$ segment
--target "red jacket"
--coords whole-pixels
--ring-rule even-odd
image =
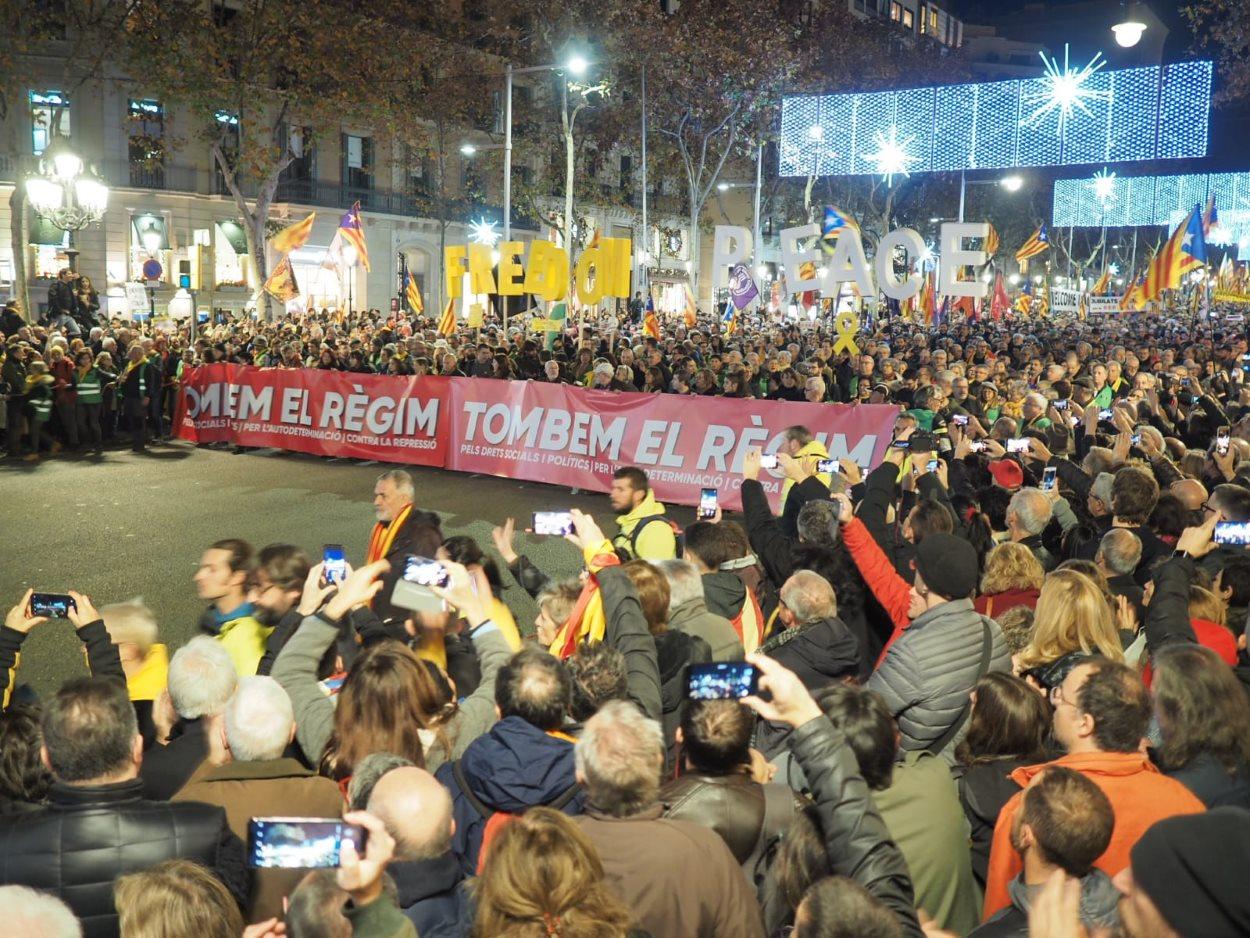
[[[910,623],[908,615],[911,585],[901,576],[860,518],[854,518],[842,528],[843,539],[859,571],[875,597],[890,617],[895,626],[894,631],[884,646],[876,663],[878,667],[889,648]]]
[[[49,367],[49,372],[55,380],[55,399],[58,404],[72,404],[76,402],[76,389],[75,367],[68,357],[64,357]]]
[[[1016,769],[1009,777],[1023,788],[1048,765],[1058,765],[1073,769],[1090,778],[1107,796],[1116,815],[1110,844],[1094,866],[1113,877],[1130,864],[1130,850],[1149,827],[1158,821],[1173,816],[1205,811],[1205,805],[1181,783],[1160,773],[1144,753],[1089,752],[1069,754],[1049,763]],[[1000,813],[994,831],[987,874],[983,914],[985,919],[1011,904],[1006,886],[1023,870],[1021,860],[1011,844],[1011,829],[1023,792],[1018,792],[1008,801]]]
[[[977,612],[991,618],[1013,607],[1024,606],[1035,610],[1039,595],[1039,589],[1012,589],[993,594],[982,595],[974,601],[974,607]]]

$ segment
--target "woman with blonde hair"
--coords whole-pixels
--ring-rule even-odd
[[[1046,576],[1036,605],[1032,637],[1028,646],[1020,655],[1017,666],[1019,672],[1050,663],[1072,652],[1101,655],[1113,661],[1122,662],[1124,657],[1116,626],[1116,619],[1101,589],[1091,578],[1082,573],[1068,569],[1057,570]]]
[[[185,935],[200,938],[238,938],[243,932],[244,922],[237,903],[223,884],[205,868],[189,860],[178,859],[161,862],[143,871],[118,877],[114,890],[114,900],[118,915],[119,933],[127,938],[180,938]]]
[[[994,547],[987,556],[985,572],[981,584],[981,595],[973,602],[977,611],[992,618],[1016,606],[1036,607],[1039,594],[1045,578],[1044,568],[1027,546],[1014,542],[1005,542]]]
[[[477,938],[623,938],[630,934],[630,914],[604,883],[604,870],[595,848],[572,820],[560,812],[546,807],[535,807],[505,824],[493,841],[475,885],[476,914],[472,935]]]

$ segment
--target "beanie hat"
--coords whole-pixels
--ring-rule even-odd
[[[915,568],[928,588],[933,592],[947,599],[965,599],[970,597],[978,582],[979,568],[976,551],[968,541],[954,535],[945,533],[935,533],[925,537],[916,549]]]
[[[1175,816],[1155,823],[1136,843],[1130,852],[1133,878],[1173,928],[1187,935],[1228,936],[1250,934],[1250,890],[1246,889],[1246,870],[1250,868],[1250,811],[1234,807],[1221,807],[1199,814]]]

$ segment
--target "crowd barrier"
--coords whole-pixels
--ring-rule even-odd
[[[702,487],[718,488],[722,508],[739,509],[742,456],[748,448],[777,449],[785,427],[802,423],[824,442],[832,458],[849,458],[865,467],[879,463],[889,443],[898,408],[887,405],[818,404],[592,390],[568,385],[486,379],[366,375],[309,369],[285,370],[214,364],[184,370],[175,422],[178,436],[195,443],[225,442],[248,447],[271,447],[319,455],[428,466],[607,492],[617,467],[633,464],[647,471],[659,500],[695,506]],[[784,478],[780,470],[765,470],[761,479],[776,508]]]

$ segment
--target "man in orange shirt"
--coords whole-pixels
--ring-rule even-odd
[[[1107,795],[1116,816],[1110,844],[1094,865],[1113,877],[1130,864],[1130,850],[1152,824],[1164,818],[1204,811],[1203,803],[1179,782],[1160,774],[1146,755],[1142,742],[1151,717],[1150,695],[1137,674],[1127,666],[1092,656],[1071,670],[1061,684],[1051,689],[1050,695],[1054,710],[1054,736],[1068,754],[1048,764],[1064,766],[1089,777]],[[983,914],[987,918],[1011,903],[1006,886],[1021,870],[1020,858],[1010,843],[1013,821],[1024,793],[1018,793],[1003,807],[995,827],[987,876]],[[1025,788],[1047,765],[1018,768],[1010,777]]]

